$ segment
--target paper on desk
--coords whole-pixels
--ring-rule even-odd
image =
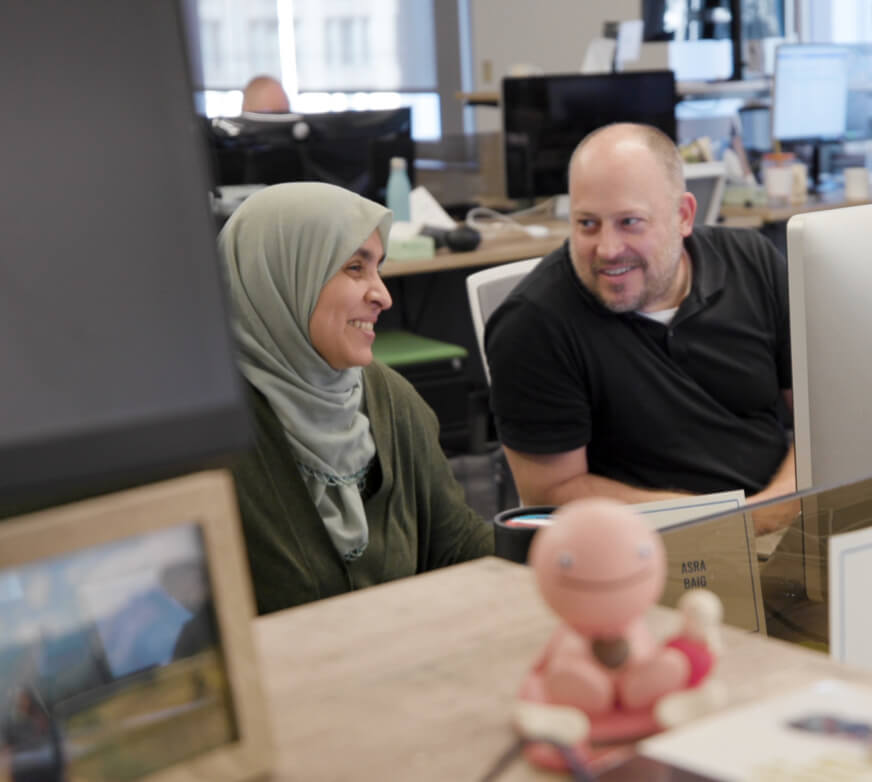
[[[645,503],[639,503],[631,506],[633,510],[644,515],[654,530],[661,530],[677,524],[715,514],[738,510],[745,505],[744,490],[734,490]]]
[[[428,190],[421,185],[413,189],[410,194],[410,212],[411,222],[420,226],[424,225],[449,230],[455,229],[458,225],[445,211]]]
[[[872,730],[872,688],[841,680],[824,680],[785,694],[753,701],[749,704],[713,714],[640,743],[637,748],[642,755],[730,782],[777,782],[800,779],[804,782],[832,782],[836,779],[869,780],[872,776],[872,766],[868,759],[868,732]],[[830,717],[835,719],[808,719],[816,717]],[[754,671],[749,669],[748,676],[754,677]]]
[[[872,592],[872,528],[867,528],[830,536],[828,562],[830,642],[830,655],[838,661],[867,668],[872,667],[872,630],[868,618],[868,606],[869,596]]]

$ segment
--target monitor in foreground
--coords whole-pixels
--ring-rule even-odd
[[[872,474],[872,419],[869,415],[869,390],[872,385],[872,364],[869,360],[869,336],[872,320],[868,302],[872,283],[872,270],[868,250],[868,227],[872,218],[872,206],[864,205],[793,216],[787,226],[791,344],[792,353],[797,484],[799,489],[836,484]]]
[[[7,62],[21,65],[0,70],[0,102],[9,109],[0,146],[0,200],[4,204],[0,246],[0,288],[3,292],[0,354],[0,515],[163,477],[223,461],[247,442],[247,419],[233,359],[209,205],[206,155],[194,109],[179,8],[174,0],[132,4],[101,0],[72,4],[35,0],[6,8],[0,39]]]

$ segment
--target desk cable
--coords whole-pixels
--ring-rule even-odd
[[[593,782],[594,776],[587,767],[582,756],[576,752],[576,746],[589,734],[590,724],[586,715],[572,707],[523,701],[517,701],[513,721],[517,736],[481,779],[480,782],[493,782],[520,756],[527,745],[535,743],[550,746],[559,754],[573,782]]]
[[[465,224],[476,230],[483,235],[512,230],[522,232],[534,237],[540,237],[547,236],[550,232],[545,226],[535,225],[526,225],[520,222],[516,218],[525,215],[539,214],[550,215],[552,208],[553,198],[530,208],[507,214],[502,213],[487,207],[474,207],[467,212],[465,219]]]

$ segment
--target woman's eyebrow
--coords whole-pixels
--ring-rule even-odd
[[[383,253],[378,259],[371,250],[360,246],[355,252],[351,258],[359,258],[364,261],[368,262],[372,261],[376,261],[377,265],[381,265],[386,259],[386,253]]]

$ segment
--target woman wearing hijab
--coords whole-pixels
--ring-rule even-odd
[[[493,529],[469,508],[440,447],[436,416],[407,381],[372,357],[373,330],[380,313],[391,306],[391,298],[379,275],[392,217],[386,208],[338,187],[321,183],[288,183],[267,188],[247,198],[223,227],[218,246],[227,270],[240,368],[249,386],[256,445],[234,469],[240,508],[259,614],[493,553]]]

